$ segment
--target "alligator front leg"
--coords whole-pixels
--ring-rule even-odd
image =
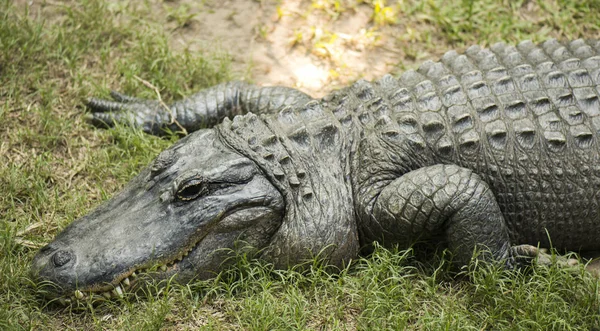
[[[373,202],[371,215],[363,226],[363,234],[370,240],[382,240],[386,245],[395,244],[407,246],[419,240],[442,238],[446,241],[458,264],[467,264],[475,252],[479,252],[479,257],[485,260],[504,261],[508,269],[537,255],[537,248],[529,245],[511,247],[507,227],[496,200],[488,186],[479,176],[468,169],[453,165],[434,165],[409,172],[393,181],[383,188]]]
[[[259,114],[264,113],[276,113],[286,107],[299,107],[310,101],[311,97],[300,91],[291,88],[281,87],[260,87],[242,82],[229,82],[205,89],[185,99],[176,102],[168,106],[156,100],[145,100],[124,95],[114,91],[110,93],[114,101],[91,98],[85,103],[91,112],[85,116],[91,124],[101,127],[109,127],[117,123],[134,126],[139,128],[148,133],[156,135],[164,134],[168,130],[176,132],[185,130],[189,132],[204,128],[209,128],[221,122],[224,118],[251,112]]]

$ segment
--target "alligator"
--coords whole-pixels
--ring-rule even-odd
[[[582,40],[563,42],[552,39],[538,45],[526,40],[515,46],[498,43],[487,48],[472,46],[463,53],[447,52],[438,62],[428,61],[396,78],[388,75],[374,82],[362,80],[317,100],[288,87],[260,87],[238,81],[214,86],[170,105],[111,92],[113,101],[90,98],[86,118],[97,127],[125,123],[152,134],[185,130],[192,132],[164,151],[120,192],[87,215],[71,223],[34,257],[31,270],[37,279],[56,284],[56,295],[80,298],[101,295],[110,298],[141,282],[140,274],[152,270],[151,279],[174,279],[180,282],[213,277],[227,266],[230,254],[240,247],[254,247],[260,258],[280,269],[297,265],[318,255],[331,266],[342,267],[377,242],[386,247],[408,247],[416,242],[442,244],[452,253],[457,266],[469,263],[476,251],[479,259],[496,262],[507,268],[517,268],[551,245],[559,250],[582,251],[600,249],[600,197],[600,41]]]

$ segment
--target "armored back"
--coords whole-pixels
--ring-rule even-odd
[[[547,230],[556,244],[575,242],[571,237],[580,238],[578,248],[594,247],[596,239],[584,230],[597,221],[598,203],[595,197],[600,190],[599,138],[600,120],[600,42],[577,40],[565,44],[551,40],[538,46],[530,42],[524,42],[515,47],[497,44],[486,50],[474,45],[461,55],[453,51],[445,54],[439,62],[425,62],[418,70],[406,72],[397,79],[386,77],[375,83],[360,81],[348,89],[356,101],[366,94],[370,97],[353,107],[353,116],[363,132],[358,144],[354,170],[355,187],[381,187],[409,171],[433,164],[455,164],[475,171],[490,185],[509,227],[513,241],[536,244],[542,237],[542,243],[549,244]],[[365,200],[374,199],[376,188],[372,194],[359,198]],[[563,231],[572,223],[573,232]]]

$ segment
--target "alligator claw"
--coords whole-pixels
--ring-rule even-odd
[[[115,101],[124,103],[139,102],[143,100],[141,99],[124,94],[121,93],[113,90],[111,90],[110,94],[111,96]]]
[[[513,255],[522,258],[533,258],[537,256],[541,253],[542,253],[542,249],[539,249],[535,246],[534,246],[526,244],[522,245],[512,246],[513,254]]]
[[[111,97],[117,101],[94,98],[89,98],[84,102],[89,111],[88,113],[84,114],[84,119],[93,126],[104,128],[112,127],[118,124],[139,128],[148,133],[159,134],[160,128],[165,126],[167,122],[170,118],[164,110],[159,102],[139,99],[125,95],[115,91],[111,91]]]
[[[512,247],[512,254],[515,258],[518,265],[527,265],[534,261],[536,264],[544,266],[549,266],[555,263],[559,266],[568,268],[577,266],[579,264],[579,260],[566,256],[554,254],[546,248],[539,248],[535,246],[525,244]]]
[[[122,121],[121,119],[122,117],[120,113],[111,113],[95,112],[84,114],[84,120],[93,125],[93,126],[106,128],[114,126],[116,122],[117,123]]]
[[[94,98],[88,98],[86,102],[86,106],[95,112],[107,112],[118,111],[123,109],[123,104],[117,101],[113,101]]]
[[[538,249],[537,259],[536,261],[538,265],[546,266],[550,266],[554,263],[560,267],[566,268],[570,268],[575,267],[579,265],[579,260],[571,257],[554,254],[547,249],[543,248]]]

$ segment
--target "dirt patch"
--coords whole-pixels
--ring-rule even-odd
[[[215,44],[232,55],[237,76],[250,78],[259,85],[284,85],[298,88],[316,97],[322,96],[359,78],[375,79],[391,71],[403,56],[397,46],[394,31],[399,31],[398,27],[375,27],[371,17],[373,10],[369,5],[362,4],[345,10],[337,15],[315,8],[314,2],[304,1],[261,2],[238,0],[230,0],[223,2],[212,1],[203,5],[187,0],[165,4],[166,11],[175,11],[179,8],[187,8],[187,14],[194,16],[185,24],[181,24],[181,20],[171,19],[174,31],[173,46],[197,51]]]

